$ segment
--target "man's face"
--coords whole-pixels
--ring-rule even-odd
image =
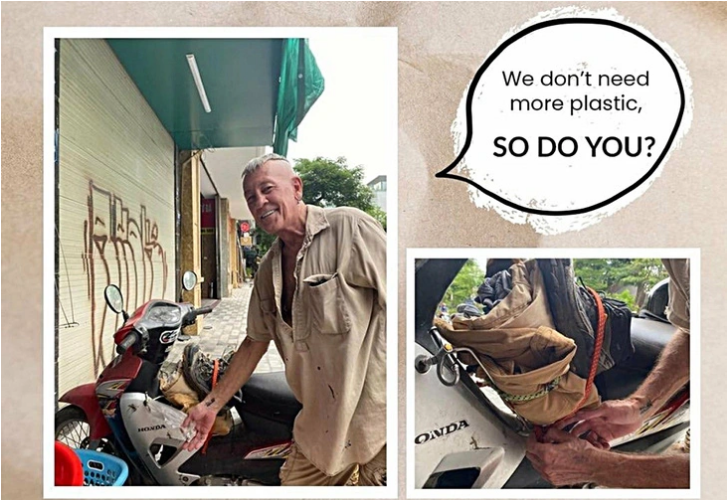
[[[246,175],[243,184],[244,194],[248,207],[258,226],[270,234],[277,235],[282,231],[295,229],[299,222],[297,210],[298,200],[302,195],[302,182],[292,171],[286,162],[279,160],[270,160],[251,174]]]

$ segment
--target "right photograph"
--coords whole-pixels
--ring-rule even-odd
[[[690,473],[699,481],[690,457],[690,414],[698,422],[698,405],[690,412],[690,341],[698,332],[698,305],[691,304],[696,330],[690,331],[690,298],[698,297],[699,253],[693,250],[648,250],[552,251],[559,258],[547,258],[547,251],[495,250],[416,250],[410,250],[407,261],[409,273],[409,424],[410,489],[534,489],[563,488],[690,489]]]

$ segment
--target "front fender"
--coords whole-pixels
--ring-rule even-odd
[[[113,433],[101,410],[95,390],[95,384],[92,383],[79,386],[65,393],[60,399],[61,402],[71,404],[80,408],[83,410],[90,426],[90,439],[93,440],[107,437]]]

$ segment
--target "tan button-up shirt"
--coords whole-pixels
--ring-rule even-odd
[[[295,265],[296,286],[292,303],[292,328],[282,319],[282,253],[280,240],[276,240],[260,264],[249,306],[247,335],[255,341],[274,341],[284,361],[287,381],[303,407],[294,424],[294,438],[300,450],[312,464],[327,474],[332,475],[355,463],[368,463],[386,443],[386,234],[378,223],[365,213],[353,208],[323,209],[308,204],[305,237]]]
[[[664,265],[670,276],[669,289],[669,304],[667,314],[669,321],[675,326],[689,334],[690,332],[690,264],[689,259],[663,259]]]

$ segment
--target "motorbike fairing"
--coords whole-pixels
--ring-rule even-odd
[[[242,424],[235,425],[228,436],[214,437],[210,440],[205,454],[198,453],[180,467],[180,471],[198,475],[220,475],[254,480],[267,485],[279,485],[279,471],[290,450],[294,421],[302,406],[295,398],[282,372],[264,374],[253,374],[242,389],[242,396],[233,398],[230,402],[238,412],[242,420]]]
[[[517,468],[525,455],[525,438],[519,435],[480,400],[484,395],[476,393],[466,385],[464,377],[452,387],[443,386],[433,368],[425,373],[416,372],[415,389],[416,412],[414,445],[415,461],[415,488],[501,488]],[[415,345],[416,355],[431,355],[421,345]]]
[[[274,444],[275,436],[257,432],[252,432],[243,424],[237,424],[228,435],[211,438],[204,453],[200,450],[179,467],[179,472],[197,476],[220,476],[239,479],[253,480],[265,485],[280,485],[279,472],[285,459],[289,453],[291,443],[288,439]],[[257,450],[264,450],[261,454]]]
[[[126,393],[121,398],[120,407],[125,429],[133,446],[149,474],[160,485],[191,485],[204,476],[227,477],[231,479],[248,479],[264,484],[274,485],[279,484],[279,471],[290,449],[291,427],[286,427],[281,435],[276,433],[277,427],[267,431],[264,426],[254,431],[241,424],[235,425],[229,435],[210,438],[206,450],[186,451],[181,448],[187,438],[180,427],[186,417],[185,413],[162,402],[150,398],[144,393]]]
[[[199,475],[180,473],[178,468],[196,452],[182,450],[182,444],[187,440],[180,428],[186,417],[185,413],[161,402],[149,398],[145,393],[127,393],[122,395],[119,404],[125,429],[134,447],[147,470],[158,484],[183,486],[191,484],[199,479]]]
[[[74,388],[64,394],[58,401],[68,403],[78,407],[84,411],[90,427],[90,434],[89,439],[94,440],[101,439],[109,436],[112,432],[101,410],[96,392],[96,384],[92,383],[82,385]]]

